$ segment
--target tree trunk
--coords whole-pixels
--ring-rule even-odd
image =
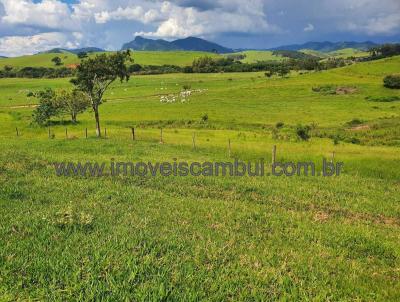
[[[77,120],[77,114],[74,112],[72,112],[71,115],[71,119],[73,124],[76,124]]]
[[[97,137],[101,137],[100,121],[99,116],[98,108],[97,105],[94,109],[96,124],[96,133]]]

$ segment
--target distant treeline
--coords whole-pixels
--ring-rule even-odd
[[[290,59],[282,61],[262,61],[254,63],[243,63],[230,57],[215,59],[206,56],[194,60],[191,66],[182,67],[174,65],[165,65],[159,66],[134,64],[129,67],[129,71],[133,74],[144,75],[178,73],[207,73],[230,72],[248,72],[269,71],[275,73],[279,73],[285,70],[285,74],[292,70],[320,70],[342,66],[347,64],[345,60],[341,59],[331,59],[322,63],[315,57],[308,57],[305,59]],[[26,67],[21,69],[17,69],[7,66],[2,70],[0,70],[0,78],[54,78],[73,77],[75,74],[75,69],[67,68]]]
[[[15,69],[10,66],[5,66],[0,72],[0,78],[55,78],[72,77],[75,73],[74,69],[64,67],[60,68],[56,68],[34,67],[25,67],[21,69]]]
[[[374,59],[377,59],[389,57],[393,56],[400,55],[400,44],[386,44],[370,49],[370,57]]]

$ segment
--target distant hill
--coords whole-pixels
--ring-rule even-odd
[[[147,39],[140,36],[137,36],[133,41],[126,43],[122,46],[122,50],[129,49],[145,51],[174,51],[178,50],[187,51],[199,51],[219,53],[228,53],[233,52],[233,50],[212,42],[202,39],[194,37],[190,37],[183,39],[179,39],[171,42],[160,39],[156,40],[151,39]]]
[[[293,50],[295,51],[307,49],[322,52],[330,52],[339,50],[344,49],[354,49],[361,50],[365,51],[372,47],[379,45],[371,41],[361,42],[330,42],[326,41],[324,42],[308,42],[303,44],[299,44],[287,45],[270,49],[273,50]]]
[[[179,47],[174,45],[170,42],[160,39],[157,40],[147,39],[140,36],[137,36],[133,41],[126,43],[122,46],[122,50],[131,49],[135,50],[150,51],[167,51],[180,50]]]
[[[220,53],[229,53],[233,52],[233,50],[222,46],[218,44],[202,39],[194,37],[190,37],[183,39],[179,39],[172,42],[171,43],[176,46],[183,50],[192,51],[202,51]]]
[[[0,58],[8,58],[5,56],[0,56]]]
[[[94,47],[88,47],[84,48],[73,49],[55,48],[44,52],[40,52],[39,54],[44,53],[70,53],[77,54],[81,52],[91,53],[98,52],[104,52],[105,50],[100,48]]]

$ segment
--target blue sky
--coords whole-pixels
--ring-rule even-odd
[[[123,43],[130,41],[137,35],[153,38],[173,39],[194,36],[205,38],[233,48],[266,48],[287,44],[301,43],[309,41],[356,41],[395,42],[400,41],[400,0],[201,0],[171,0],[167,1],[143,0],[0,0],[0,55],[11,56],[34,53],[56,47],[72,48],[90,46],[96,46],[111,50],[120,49]]]

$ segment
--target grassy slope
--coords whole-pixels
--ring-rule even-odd
[[[216,54],[204,52],[182,51],[165,52],[151,51],[135,51],[134,53],[135,63],[145,65],[159,65],[168,64],[182,66],[191,65],[194,59],[202,56],[206,56],[216,57]],[[6,65],[8,65],[19,68],[30,66],[31,67],[55,67],[51,59],[57,56],[61,58],[64,64],[63,66],[67,66],[71,64],[76,64],[80,62],[76,55],[69,53],[63,53],[61,54],[53,53],[47,54],[39,54],[31,56],[24,56],[12,58],[6,58],[0,59],[0,68],[2,68]],[[91,54],[93,57],[95,54]]]
[[[321,52],[313,50],[307,49],[299,50],[304,53],[314,55],[323,58],[335,57],[338,58],[359,57],[362,57],[367,56],[370,54],[368,52],[362,51],[356,49],[350,48],[346,48],[348,49],[342,49],[337,51],[327,52]]]
[[[398,147],[333,144],[331,140],[314,138],[307,143],[272,139],[268,126],[280,121],[285,122],[284,132],[297,123],[315,122],[320,127],[339,127],[353,118],[375,121],[392,116],[399,123],[400,103],[371,104],[363,99],[368,95],[393,95],[399,92],[382,88],[382,77],[397,70],[400,62],[398,57],[284,79],[266,79],[260,74],[167,75],[135,77],[128,83],[116,84],[108,95],[109,101],[101,106],[101,117],[110,137],[106,139],[83,138],[84,128],[93,124],[90,112],[79,116],[80,125],[68,125],[70,140],[64,140],[64,126],[54,126],[55,140],[47,140],[47,129],[29,127],[31,108],[11,108],[16,104],[31,103],[22,91],[46,86],[57,87],[69,85],[67,80],[1,80],[0,119],[0,216],[0,237],[0,293],[4,300],[27,299],[100,300],[213,300],[333,300],[399,301],[400,227]],[[243,159],[269,158],[272,144],[278,145],[278,160],[320,160],[335,151],[337,160],[345,161],[345,174],[336,178],[246,178],[108,178],[96,179],[56,177],[50,163],[56,161],[109,161],[111,157],[119,161],[170,161],[174,158],[191,161],[227,160],[227,137],[231,138],[233,156]],[[188,82],[193,88],[209,89],[203,93],[193,95],[188,103],[160,104],[158,94],[177,92]],[[322,96],[311,91],[311,87],[323,84],[354,85],[359,88],[358,94],[345,96]],[[143,128],[137,128],[137,141],[131,142],[129,126],[142,123]],[[164,145],[158,143],[159,125],[164,125]],[[197,134],[197,151],[191,149],[193,131]],[[198,121],[206,112],[210,120],[204,125]],[[16,125],[23,135],[17,139],[14,134]],[[370,130],[373,136],[379,129]]]
[[[250,51],[246,51],[235,53],[235,55],[242,54],[246,55],[246,57],[242,60],[240,60],[244,63],[255,63],[259,61],[280,61],[284,59],[282,56],[278,56],[271,54],[274,52],[270,51],[260,51],[248,50]]]

